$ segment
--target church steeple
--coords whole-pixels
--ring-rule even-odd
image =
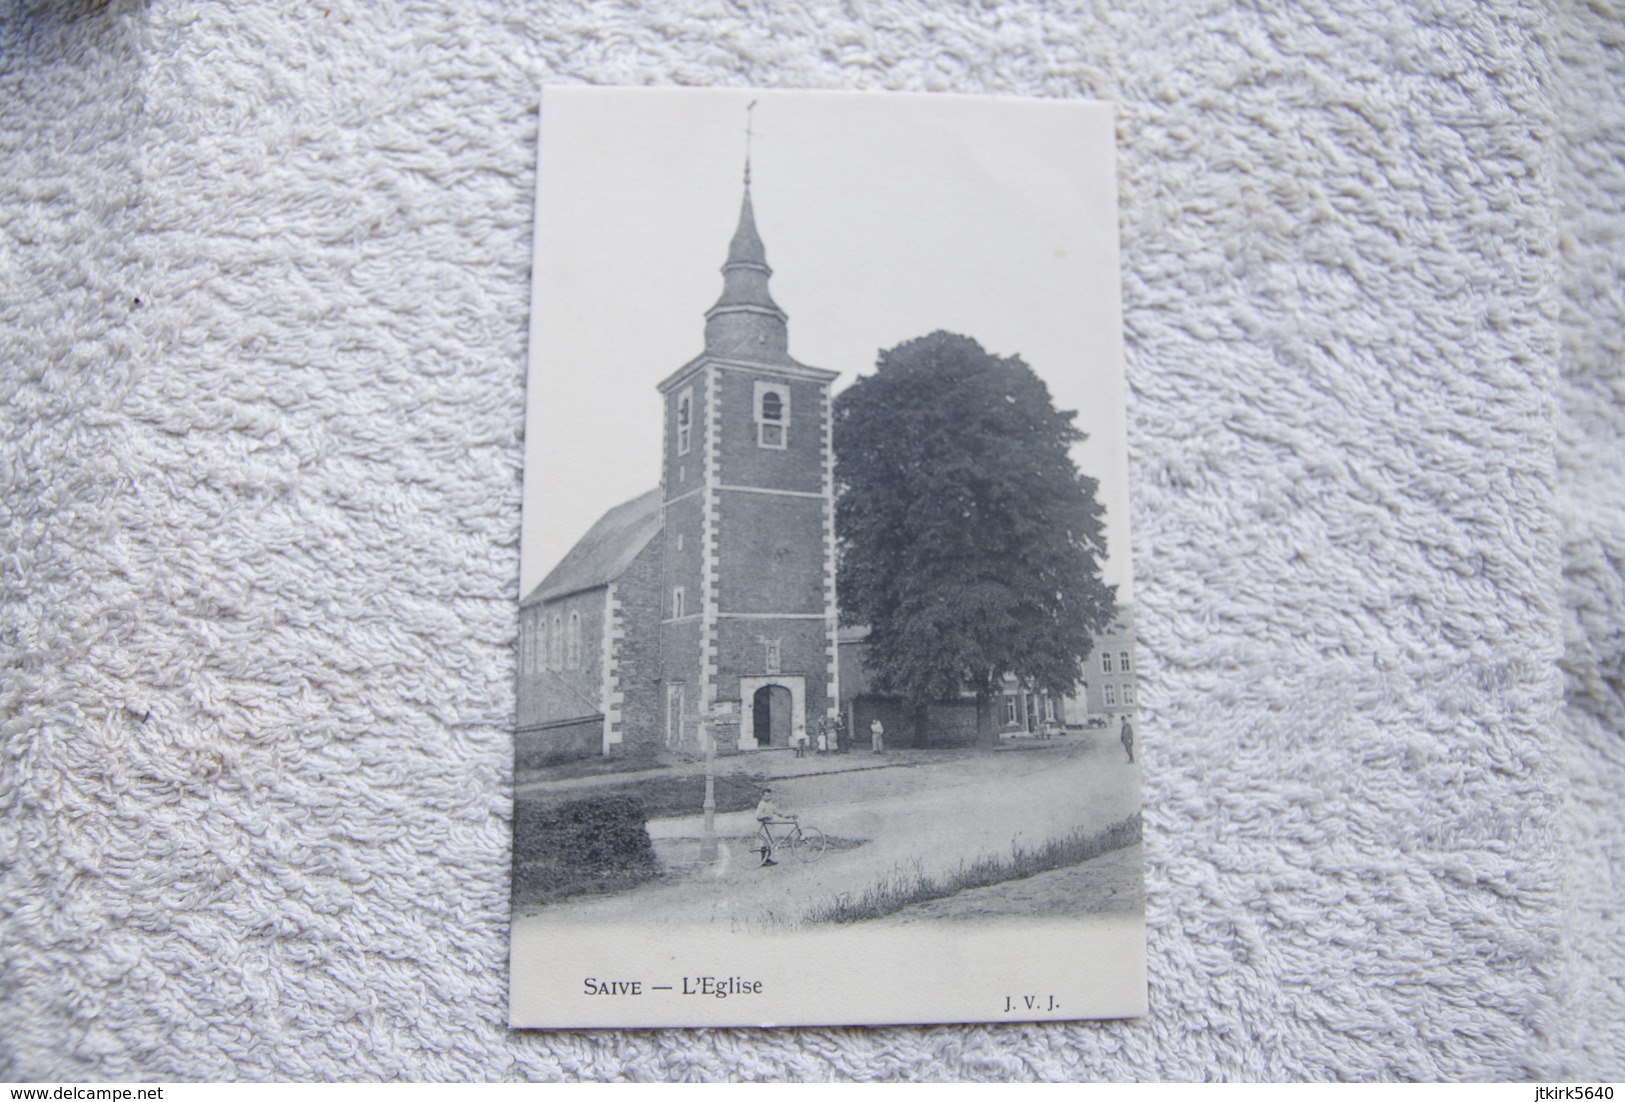
[[[724,288],[718,301],[706,314],[706,352],[722,356],[764,362],[781,362],[787,359],[787,316],[773,300],[767,283],[772,272],[765,258],[765,250],[756,227],[750,189],[749,161],[747,156],[744,193],[738,225],[730,243],[727,259],[721,270],[724,276]]]

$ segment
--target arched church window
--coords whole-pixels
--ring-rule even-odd
[[[789,390],[781,385],[757,382],[755,386],[755,411],[759,446],[781,449],[786,447],[787,428],[790,417]]]
[[[672,611],[672,617],[675,619],[685,616],[685,588],[682,586],[677,586],[673,588]]]
[[[578,611],[572,611],[569,619],[566,643],[566,666],[571,669],[579,669],[581,665],[581,619]]]
[[[677,455],[685,455],[690,451],[692,414],[692,388],[685,388],[678,398],[676,414],[677,430]]]
[[[551,622],[548,640],[548,664],[551,669],[556,670],[561,668],[562,621],[560,615],[554,615]]]
[[[681,682],[667,685],[666,746],[672,749],[678,748],[681,741],[683,715],[685,710],[685,697],[684,686]]]

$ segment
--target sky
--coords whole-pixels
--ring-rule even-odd
[[[789,315],[790,355],[804,364],[840,371],[836,392],[873,368],[879,351],[942,328],[972,337],[997,356],[1019,355],[1048,385],[1057,408],[1075,411],[1088,440],[1072,449],[1079,470],[1099,480],[1109,554],[1102,571],[1123,601],[1132,600],[1113,118],[1108,105],[979,97],[768,91],[551,87],[544,90],[541,110],[521,552],[521,593],[529,593],[606,510],[658,485],[662,413],[656,384],[703,350],[704,315],[723,289],[720,269],[739,216],[750,102],[752,199],[778,305]]]

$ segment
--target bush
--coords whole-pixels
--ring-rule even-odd
[[[516,902],[546,903],[581,894],[623,890],[658,875],[659,867],[647,830],[643,802],[629,796],[600,796],[574,800],[552,807],[521,799],[516,801],[514,819],[514,890]]]

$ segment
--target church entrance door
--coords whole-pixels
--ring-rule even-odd
[[[789,689],[781,685],[767,685],[758,689],[753,696],[753,730],[758,747],[789,747],[792,727],[792,695]]]

